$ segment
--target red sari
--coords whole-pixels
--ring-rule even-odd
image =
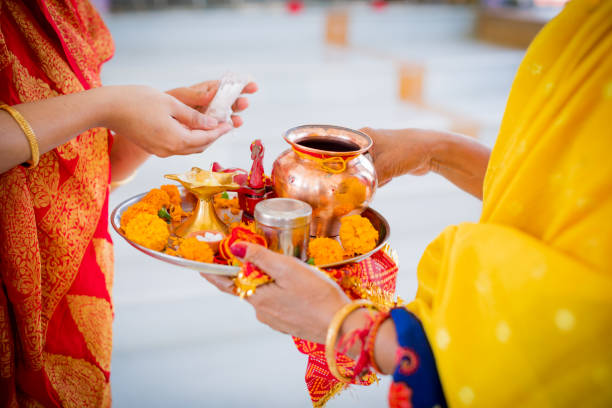
[[[42,156],[39,165],[32,169],[18,166],[0,175],[0,406],[95,407],[111,405],[109,377],[112,340],[112,242],[107,228],[110,135],[106,129],[92,129]],[[85,90],[100,86],[100,67],[114,52],[109,32],[92,6],[86,0],[3,0],[0,4],[0,102],[12,105]]]

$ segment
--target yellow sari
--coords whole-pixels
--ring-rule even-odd
[[[419,287],[416,298],[408,307],[421,319],[433,349],[447,401],[451,407],[474,406],[483,407],[612,406],[612,0],[574,0],[565,7],[564,11],[545,27],[531,45],[515,79],[497,142],[493,150],[484,184],[483,212],[480,222],[448,227],[425,251],[418,268]]]

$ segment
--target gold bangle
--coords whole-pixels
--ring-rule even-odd
[[[335,314],[328,328],[326,339],[326,346],[325,351],[326,359],[330,372],[335,378],[344,383],[352,383],[353,378],[342,375],[339,371],[336,359],[336,344],[340,328],[347,316],[355,310],[361,308],[366,308],[379,311],[379,307],[369,300],[361,299],[345,305]]]
[[[25,118],[21,114],[20,112],[11,106],[5,104],[1,104],[0,109],[4,110],[11,115],[14,120],[16,121],[28,140],[30,146],[32,159],[27,162],[30,164],[30,167],[36,167],[38,164],[40,156],[38,141],[32,128]]]

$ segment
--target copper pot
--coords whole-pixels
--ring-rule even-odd
[[[292,198],[307,202],[313,208],[311,228],[311,236],[338,236],[341,216],[359,214],[368,207],[377,187],[377,178],[373,163],[364,155],[372,145],[372,139],[362,132],[342,127],[326,125],[305,125],[290,129],[284,133],[283,137],[292,147],[281,154],[274,163],[272,174],[273,185],[278,196]]]

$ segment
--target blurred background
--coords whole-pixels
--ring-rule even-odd
[[[116,54],[103,70],[104,84],[147,84],[163,90],[218,78],[228,70],[252,75],[261,90],[250,98],[251,106],[244,114],[245,125],[220,139],[204,154],[166,159],[151,158],[138,173],[134,181],[111,194],[111,209],[127,198],[165,183],[162,175],[185,171],[193,166],[208,168],[215,160],[228,167],[250,168],[249,144],[259,137],[266,147],[265,168],[269,174],[274,160],[287,146],[280,136],[284,130],[301,124],[322,123],[353,127],[395,128],[418,127],[445,129],[464,133],[493,146],[513,77],[530,40],[560,9],[563,2],[550,0],[416,2],[396,1],[94,0],[115,38]],[[304,381],[306,358],[295,350],[292,340],[258,323],[249,304],[219,293],[195,272],[157,262],[136,251],[113,232],[116,250],[114,296],[115,314],[112,380],[114,406],[118,407],[311,407]],[[482,203],[435,175],[398,178],[378,191],[372,205],[391,223],[391,244],[399,252],[400,266],[397,292],[405,301],[413,298],[416,291],[416,267],[422,250],[448,225],[478,219]],[[386,407],[389,381],[384,378],[378,386],[352,388],[330,401],[328,407]]]

